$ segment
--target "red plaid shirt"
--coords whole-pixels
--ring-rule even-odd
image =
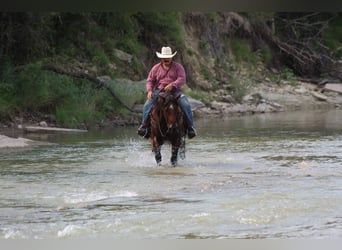
[[[149,73],[146,83],[146,88],[147,92],[152,91],[156,88],[160,90],[161,90],[167,86],[168,84],[172,84],[174,88],[175,88],[180,90],[182,86],[186,83],[186,76],[184,68],[181,64],[176,62],[172,61],[170,68],[167,70],[164,69],[161,63],[154,65]]]

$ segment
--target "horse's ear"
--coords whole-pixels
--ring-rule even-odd
[[[167,94],[166,92],[160,92],[158,95],[159,98],[165,99]]]
[[[158,95],[157,103],[160,105],[164,105],[163,104],[165,101],[165,93],[164,92],[160,92]]]

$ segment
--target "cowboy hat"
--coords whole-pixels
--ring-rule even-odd
[[[172,54],[172,51],[170,47],[162,47],[161,52],[162,53],[156,52],[157,57],[160,58],[171,58],[176,55],[177,51]]]

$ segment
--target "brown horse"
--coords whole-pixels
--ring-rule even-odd
[[[168,92],[160,92],[156,103],[151,112],[151,136],[150,138],[152,146],[152,150],[155,154],[155,159],[158,165],[161,165],[162,158],[161,153],[161,147],[165,141],[169,141],[171,143],[172,149],[171,159],[170,159],[172,166],[176,166],[178,158],[178,153],[183,160],[185,157],[185,131],[186,126],[184,117],[181,109],[177,102],[180,95],[176,96]]]

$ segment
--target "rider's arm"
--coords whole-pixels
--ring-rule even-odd
[[[146,89],[147,93],[152,92],[154,91],[152,90],[156,87],[155,85],[157,80],[156,79],[157,74],[156,74],[159,64],[158,64],[154,66],[153,66],[148,75],[146,82]]]

